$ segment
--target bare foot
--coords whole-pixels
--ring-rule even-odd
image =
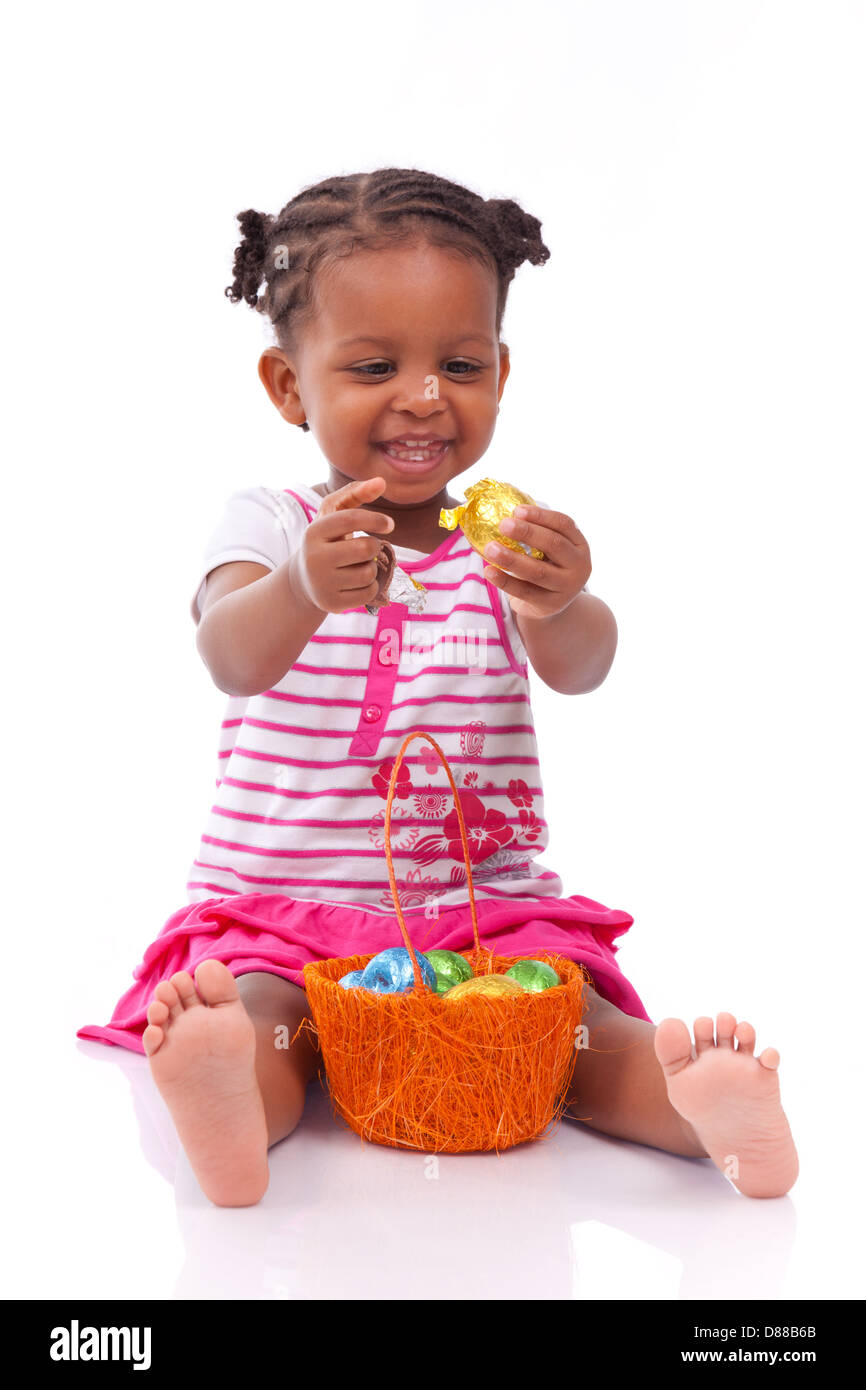
[[[218,1206],[243,1206],[257,1204],[268,1187],[266,1114],[255,1071],[255,1028],[240,998],[234,977],[223,963],[208,958],[195,969],[195,981],[183,970],[157,985],[147,1012],[148,1026],[141,1037],[154,1080],[171,1113],[180,1139],[204,1194]]]
[[[679,1114],[690,1124],[712,1160],[744,1195],[755,1197],[783,1196],[794,1184],[800,1168],[788,1122],[781,1105],[778,1076],[779,1054],[774,1048],[766,1048],[757,1059],[754,1055],[755,1030],[749,1023],[739,1022],[729,1012],[717,1015],[715,1041],[713,1020],[707,1016],[695,1020],[695,1050],[686,1024],[681,1019],[667,1018],[658,1025],[653,1043],[666,1080],[669,1101]]]

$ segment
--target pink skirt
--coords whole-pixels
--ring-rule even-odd
[[[192,974],[200,962],[211,957],[222,961],[236,977],[255,971],[278,975],[303,988],[302,966],[322,959],[372,953],[404,943],[397,919],[354,907],[271,893],[252,893],[211,899],[184,906],[170,917],[132,974],[134,983],[119,1000],[107,1026],[83,1025],[75,1035],[144,1053],[141,1036],[147,1024],[146,1012],[158,983],[183,969]],[[633,916],[580,895],[561,898],[483,899],[476,903],[480,942],[504,955],[531,956],[539,950],[552,950],[585,966],[598,993],[625,1013],[651,1022],[639,996],[615,963],[616,941],[633,923]],[[441,910],[437,918],[406,913],[407,924],[415,950],[447,949],[459,952],[474,947],[471,912],[468,904]]]

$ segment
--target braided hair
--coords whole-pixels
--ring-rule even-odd
[[[270,319],[280,348],[291,356],[295,348],[298,332],[313,312],[313,274],[323,259],[348,256],[356,249],[379,250],[418,239],[474,256],[494,272],[497,278],[496,333],[500,334],[508,288],[517,268],[527,260],[534,265],[544,264],[551,254],[541,239],[541,223],[510,199],[486,199],[463,186],[419,169],[390,168],[329,178],[303,189],[275,217],[250,209],[237,214],[243,236],[234,254],[233,283],[224,290],[233,304],[243,300]]]

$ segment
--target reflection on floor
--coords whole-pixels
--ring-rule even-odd
[[[757,1203],[741,1197],[708,1161],[683,1158],[611,1139],[566,1120],[549,1138],[499,1155],[425,1156],[364,1143],[331,1115],[329,1096],[318,1081],[312,1084],[300,1129],[271,1151],[271,1184],[263,1202],[253,1209],[219,1210],[201,1195],[143,1057],[79,1040],[80,1064],[91,1077],[106,1070],[91,1063],[96,1055],[124,1073],[131,1089],[138,1129],[138,1156],[128,1153],[126,1181],[134,1192],[142,1157],[169,1187],[162,1205],[169,1259],[152,1273],[151,1296],[172,1298],[361,1299],[551,1299],[780,1297],[797,1228],[792,1198]],[[113,1296],[143,1296],[142,1266],[134,1279],[135,1295],[123,1292],[124,1271],[114,1259]],[[106,1221],[99,1238],[110,1246],[112,1226]],[[149,1223],[160,1208],[150,1195]]]

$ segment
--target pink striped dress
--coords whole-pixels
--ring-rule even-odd
[[[392,601],[371,616],[363,607],[325,617],[291,669],[270,689],[253,697],[228,697],[218,748],[213,802],[188,874],[187,905],[172,915],[147,951],[107,1027],[85,1026],[77,1035],[140,1050],[146,1010],[157,981],[215,955],[237,974],[266,969],[303,987],[302,965],[318,959],[376,951],[402,942],[390,887],[384,847],[385,804],[395,756],[410,730],[427,730],[443,749],[458,788],[467,832],[481,940],[515,956],[550,948],[585,964],[599,993],[638,1018],[649,1015],[614,961],[616,939],[634,922],[631,915],[578,895],[563,898],[561,878],[542,859],[548,837],[525,651],[507,598],[483,577],[483,560],[459,530],[446,534],[430,556],[395,546],[396,562],[427,591],[422,612]],[[434,750],[420,739],[410,744],[399,769],[392,812],[391,844],[401,906],[416,949],[466,949],[473,942],[466,869],[457,816],[447,776]],[[275,569],[295,550],[322,500],[312,488],[299,485],[291,489],[249,488],[233,494],[206,546],[191,611],[198,621],[209,570],[232,560],[251,560]]]

